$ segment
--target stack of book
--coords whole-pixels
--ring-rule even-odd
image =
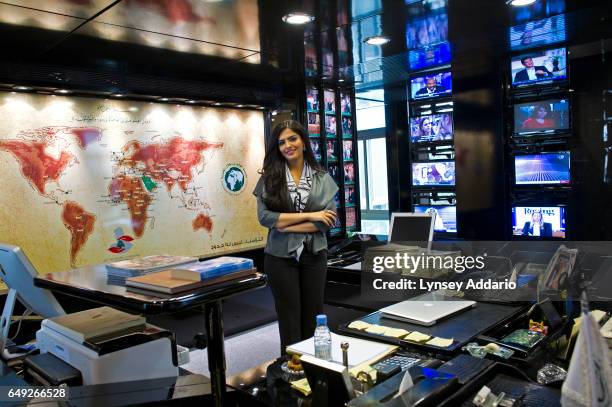
[[[254,274],[256,270],[251,259],[225,256],[220,258],[192,263],[155,272],[140,276],[127,278],[125,284],[129,291],[156,296],[170,295],[215,284],[243,278]]]
[[[153,255],[151,256],[139,257],[132,259],[115,262],[106,264],[108,282],[111,284],[124,285],[127,278],[140,276],[168,268],[190,263],[198,262],[198,258],[183,256],[161,255]]]

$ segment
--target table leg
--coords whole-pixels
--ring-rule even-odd
[[[207,346],[207,350],[212,392],[215,402],[215,406],[223,406],[226,389],[226,380],[225,373],[226,367],[225,362],[223,325],[221,300],[204,304]]]

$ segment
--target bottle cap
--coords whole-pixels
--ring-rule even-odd
[[[325,314],[321,314],[316,316],[316,320],[317,326],[323,325],[327,325],[327,318]]]

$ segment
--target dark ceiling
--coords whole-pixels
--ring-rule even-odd
[[[0,42],[4,50],[0,65],[0,82],[34,82],[39,85],[94,88],[102,90],[152,94],[151,86],[159,90],[156,94],[182,93],[186,97],[198,97],[214,100],[246,99],[264,104],[283,94],[297,92],[287,84],[301,83],[304,75],[314,80],[333,83],[340,79],[360,87],[375,87],[385,83],[405,80],[411,71],[449,60],[454,46],[467,40],[475,48],[491,38],[450,37],[448,28],[455,20],[472,18],[476,25],[488,15],[461,16],[460,3],[466,0],[184,0],[14,0],[0,2]],[[511,52],[509,36],[511,27],[552,16],[562,16],[565,26],[564,37],[576,54],[609,51],[611,2],[604,0],[538,0],[534,6],[518,10],[505,5],[505,0],[493,0],[507,17],[494,22],[491,37],[499,41],[498,46]],[[304,27],[293,27],[283,23],[280,18],[285,12],[297,9],[310,11],[317,19]],[[365,44],[365,38],[379,34],[387,35],[392,41],[382,47]],[[300,68],[305,54],[306,72]],[[449,16],[449,1],[455,13]],[[144,82],[155,83],[145,90]],[[83,73],[79,81],[77,71]]]

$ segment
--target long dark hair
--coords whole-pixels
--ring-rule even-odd
[[[278,139],[280,135],[285,129],[289,129],[299,135],[304,145],[304,159],[309,165],[313,171],[324,171],[317,162],[314,156],[307,131],[299,122],[292,120],[287,120],[276,125],[267,144],[262,173],[266,193],[263,198],[265,203],[271,210],[279,212],[293,212],[294,210],[291,206],[288,198],[287,189],[285,167],[286,161],[284,157],[281,153],[278,144]]]

